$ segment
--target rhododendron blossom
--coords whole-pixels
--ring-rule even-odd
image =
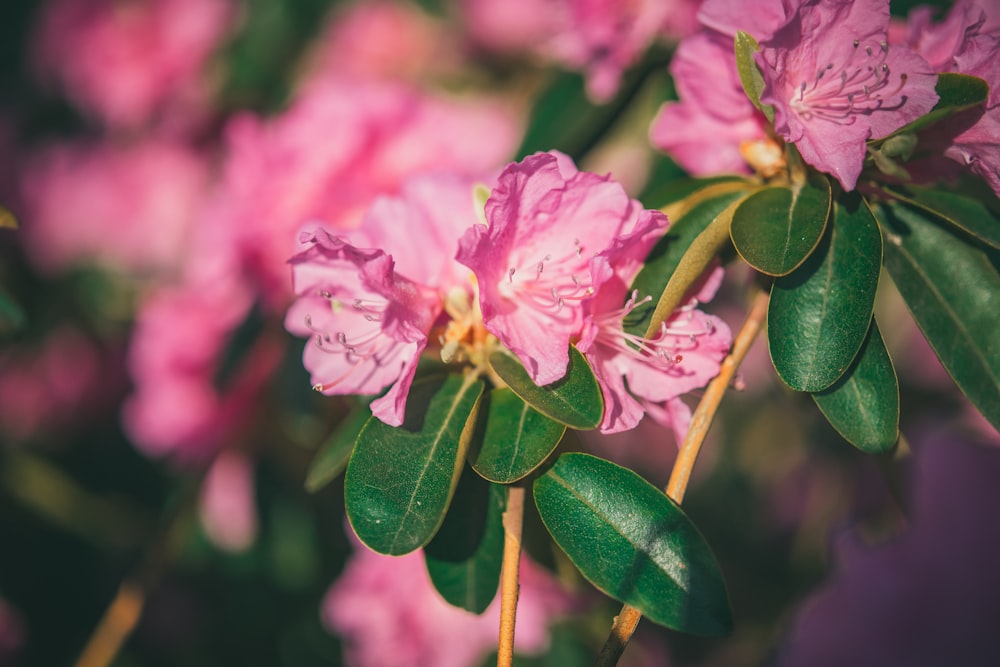
[[[818,169],[834,176],[847,191],[854,189],[865,159],[867,140],[883,137],[930,111],[939,98],[934,90],[936,75],[921,57],[908,49],[889,45],[886,38],[889,21],[888,2],[855,2],[847,0],[810,0],[800,5],[790,20],[769,38],[760,42],[762,49],[755,55],[766,83],[760,101],[774,107],[776,132],[787,141],[794,143],[805,161]]]
[[[567,370],[569,345],[580,333],[584,320],[583,301],[595,293],[597,286],[591,273],[591,262],[597,254],[612,247],[617,239],[655,224],[666,224],[662,213],[644,210],[639,202],[629,198],[621,186],[608,178],[579,171],[570,158],[558,152],[535,154],[506,168],[485,207],[488,224],[471,227],[461,239],[457,259],[475,272],[480,292],[480,303],[485,327],[520,358],[532,380],[541,386],[561,379]]]

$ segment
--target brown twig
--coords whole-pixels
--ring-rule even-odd
[[[762,327],[766,317],[769,297],[768,293],[761,291],[755,297],[745,321],[734,341],[732,350],[722,362],[719,374],[709,384],[692,417],[691,425],[678,453],[665,494],[680,505],[686,490],[693,468],[718,408],[738,368]],[[641,618],[641,612],[626,603],[614,620],[611,631],[595,663],[595,667],[613,667],[617,664]]]
[[[519,568],[523,522],[523,513],[526,488],[520,485],[508,485],[507,490],[507,503],[502,519],[505,532],[501,581],[501,600],[500,623],[497,666],[502,667],[511,667],[513,659],[516,610],[519,592]]]

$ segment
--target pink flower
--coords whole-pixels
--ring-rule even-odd
[[[415,5],[394,0],[370,0],[352,4],[335,15],[318,42],[317,52],[311,55],[309,69],[313,76],[329,76],[331,72],[363,78],[394,78],[415,79],[430,72],[457,68],[458,64],[457,45],[446,30],[443,23],[431,17]]]
[[[584,318],[583,300],[593,295],[596,288],[590,269],[591,260],[620,238],[648,225],[653,212],[643,210],[640,203],[629,198],[620,185],[605,177],[578,171],[571,159],[558,152],[532,154],[521,162],[508,165],[486,204],[487,226],[477,225],[467,230],[460,242],[457,260],[474,271],[479,289],[484,326],[521,359],[533,381],[542,386],[564,377],[568,361],[568,347],[581,330]]]
[[[249,313],[253,296],[245,285],[231,279],[208,282],[191,282],[159,289],[149,295],[140,305],[129,349],[128,367],[135,388],[121,409],[125,431],[140,450],[152,457],[170,456],[181,464],[203,463],[210,459],[225,439],[247,425],[261,387],[280,359],[280,349],[267,338],[258,339],[226,383],[221,383],[218,376],[224,353],[233,331]]]
[[[361,250],[319,227],[314,232],[303,232],[299,242],[306,248],[292,259],[294,289],[300,298],[288,309],[285,325],[292,333],[311,337],[312,342],[306,345],[303,361],[317,390],[330,394],[374,394],[391,385],[389,392],[372,403],[372,412],[389,425],[402,425],[406,396],[431,327],[441,311],[441,301],[433,291],[398,274],[391,256],[380,250]]]
[[[653,144],[667,152],[686,170],[696,176],[717,174],[721,172],[749,173],[749,169],[740,148],[747,143],[766,139],[766,119],[754,107],[745,94],[736,71],[732,38],[710,31],[704,31],[682,40],[671,62],[670,69],[681,101],[663,104],[650,130],[650,138]]]
[[[24,236],[29,254],[38,266],[48,272],[57,272],[81,263],[97,263],[116,271],[140,274],[176,270],[207,188],[208,168],[202,156],[182,145],[155,140],[125,146],[72,144],[53,147],[42,152],[29,162],[21,178],[21,188],[25,203]]]
[[[632,262],[624,261],[613,252],[601,254],[594,262],[595,281],[601,285],[596,295],[586,303],[588,317],[578,346],[591,364],[604,395],[605,411],[600,427],[601,433],[614,433],[634,428],[646,413],[662,425],[672,427],[679,443],[683,438],[690,420],[689,408],[677,397],[705,384],[716,375],[732,341],[728,326],[720,319],[694,309],[699,298],[710,299],[721,280],[721,268],[713,272],[706,287],[662,324],[658,333],[649,339],[623,331],[625,317],[634,309],[640,295],[633,293],[626,302],[628,287],[657,238],[650,230],[643,230],[646,238],[621,247],[634,256]],[[641,301],[650,301],[651,295],[645,295]]]
[[[702,25],[734,39],[738,31],[746,32],[759,41],[771,38],[775,31],[787,23],[803,0],[762,0],[754,3],[753,11],[747,11],[746,3],[741,0],[705,0],[699,9],[697,16]]]
[[[327,77],[313,80],[285,112],[265,120],[249,115],[238,116],[226,127],[227,153],[222,182],[213,203],[206,223],[229,230],[230,240],[245,269],[255,278],[265,299],[283,307],[289,298],[286,259],[297,250],[296,233],[308,222],[322,222],[327,228],[344,231],[359,228],[365,211],[379,194],[398,194],[404,180],[421,173],[446,170],[474,178],[491,175],[515,148],[519,133],[510,113],[483,100],[433,97],[403,85]]]
[[[940,24],[932,23],[930,10],[918,9],[909,17],[906,40],[939,71],[969,74],[984,79],[990,87],[988,99],[983,106],[966,110],[941,123],[937,123],[921,133],[919,147],[924,154],[936,152],[970,169],[984,179],[996,193],[1000,194],[1000,29],[986,29],[988,14],[979,6],[969,1],[956,4]],[[932,162],[929,171],[936,174],[941,172]]]
[[[131,0],[127,2],[94,2],[90,0],[58,0],[47,4],[38,29],[36,59],[39,70],[59,82],[73,102],[112,126],[134,127],[166,114],[197,115],[207,104],[208,83],[202,74],[208,59],[231,25],[234,6],[227,0]]]
[[[426,571],[423,554],[419,551],[399,557],[383,556],[360,547],[354,554],[340,578],[328,591],[322,604],[322,617],[325,627],[344,638],[346,663],[358,667],[475,667],[496,647],[499,617],[499,598],[481,615],[472,614],[445,602],[435,590]],[[575,600],[558,586],[547,573],[526,558],[521,558],[519,598],[515,647],[518,653],[542,653],[549,643],[548,625],[554,617],[568,613],[576,604]]]
[[[199,513],[202,526],[207,536],[220,548],[232,552],[243,552],[252,545],[257,535],[257,513],[254,494],[254,471],[252,462],[243,454],[230,448],[221,452],[212,464],[202,484]]]
[[[888,2],[853,2],[849,0],[808,0],[799,7],[790,21],[761,43],[762,50],[756,55],[766,83],[760,101],[775,107],[775,131],[786,140],[794,143],[806,162],[838,179],[846,191],[854,189],[865,159],[867,140],[884,136],[931,110],[938,98],[934,90],[936,77],[928,64],[917,54],[907,49],[888,45],[886,35],[889,22]]]

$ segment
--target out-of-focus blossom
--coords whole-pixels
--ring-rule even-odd
[[[231,0],[127,0],[112,2],[85,0],[56,0],[48,4],[42,15],[35,42],[37,67],[46,76],[56,81],[75,104],[112,126],[136,127],[153,121],[186,123],[190,117],[200,115],[208,104],[209,84],[205,76],[207,61],[230,27],[235,11]]]
[[[70,328],[61,328],[52,333],[31,350],[20,346],[5,348],[0,355],[0,433],[15,443],[77,426],[100,407],[102,403],[113,401],[116,393],[124,389],[125,381],[120,359],[114,360],[94,342],[78,331]]]
[[[976,667],[994,665],[1000,646],[995,620],[1000,617],[1000,571],[995,567],[1000,554],[1000,527],[989,509],[1000,503],[1000,489],[995,482],[1000,472],[1000,450],[978,446],[960,438],[940,434],[915,449],[914,499],[908,528],[895,540],[880,546],[866,546],[855,533],[842,539],[838,553],[839,563],[831,580],[805,603],[778,662],[783,667],[857,665],[861,667],[891,665],[926,667],[948,664]]]
[[[29,255],[38,267],[49,272],[58,272],[75,264],[96,263],[115,271],[141,275],[177,268],[189,233],[207,189],[209,173],[205,160],[197,153],[183,145],[155,140],[148,140],[130,145],[100,144],[74,144],[53,146],[30,159],[21,176],[21,189],[24,202],[23,237]]]
[[[609,178],[579,171],[568,156],[557,152],[538,153],[506,167],[486,204],[487,226],[475,225],[461,238],[457,259],[474,271],[480,291],[480,305],[485,327],[521,359],[533,381],[544,386],[565,376],[570,342],[580,333],[584,318],[583,300],[593,295],[596,289],[590,266],[595,256],[637,230],[647,228],[660,213],[644,210],[639,202],[628,197],[623,188]]]
[[[316,52],[311,55],[308,68],[312,76],[324,76],[331,72],[360,78],[397,78],[413,80],[429,73],[456,69],[459,65],[458,45],[440,21],[432,18],[415,5],[397,0],[369,0],[355,3],[333,16],[323,35],[319,38]]]
[[[322,222],[328,229],[349,230],[360,226],[364,212],[378,194],[396,194],[406,178],[426,171],[447,171],[484,178],[500,166],[514,150],[519,133],[510,113],[483,100],[430,97],[404,85],[334,78],[315,80],[286,112],[265,121],[250,115],[236,117],[227,128],[227,155],[222,184],[205,222],[231,231],[231,241],[266,299],[283,304],[289,297],[286,259],[297,251],[297,233],[307,221]]]
[[[325,627],[345,639],[346,663],[356,667],[475,667],[498,645],[499,598],[481,615],[472,614],[445,602],[435,590],[426,570],[423,554],[419,551],[399,557],[382,556],[359,546],[339,580],[329,590],[323,602],[322,617]],[[572,610],[578,603],[546,573],[526,558],[521,558],[515,651],[534,655],[544,651],[549,643],[548,623]]]
[[[200,514],[201,524],[207,536],[220,548],[232,552],[241,552],[251,546],[256,538],[258,528],[255,498],[254,471],[252,462],[242,453],[232,449],[223,450],[216,458],[204,479],[201,491]]]
[[[803,0],[763,0],[754,3],[753,11],[747,11],[746,3],[739,0],[705,0],[698,11],[697,17],[701,24],[714,31],[732,38],[739,31],[747,33],[759,41],[771,38],[776,31],[790,20],[798,7],[803,4]]]
[[[818,169],[834,176],[846,190],[853,190],[866,157],[866,140],[883,137],[931,110],[939,98],[935,92],[936,74],[917,53],[903,47],[887,45],[887,32],[889,21],[888,2],[854,2],[847,0],[809,0],[802,4],[788,22],[767,39],[761,41],[761,51],[755,55],[765,82],[760,102],[773,106],[775,111],[775,131],[787,141],[794,143],[805,161]]]
[[[749,167],[740,149],[753,142],[767,141],[766,120],[747,98],[736,70],[732,38],[712,31],[703,31],[681,42],[669,67],[681,101],[663,104],[649,132],[652,143],[670,154],[681,166],[694,175],[713,175],[726,172],[749,173]]]
[[[170,456],[179,463],[204,463],[215,453],[224,439],[253,414],[253,403],[265,378],[271,373],[280,356],[280,351],[265,338],[257,342],[224,386],[221,378],[223,355],[233,332],[249,311],[253,296],[243,284],[220,282],[213,284],[186,284],[163,288],[149,295],[140,305],[129,351],[129,370],[135,389],[123,406],[123,419],[127,434],[141,450],[153,457]]]
[[[528,52],[586,73],[588,95],[597,102],[606,102],[618,91],[624,70],[633,65],[658,36],[681,37],[695,31],[697,2],[690,0],[636,0],[516,0],[512,2],[494,2],[490,0],[463,0],[461,10],[469,33],[476,43],[490,50],[502,52]]]
[[[920,135],[920,148],[923,153],[941,154],[982,177],[996,193],[1000,194],[1000,28],[988,29],[990,15],[996,22],[1000,16],[1000,8],[967,0],[955,5],[939,24],[932,21],[932,12],[927,8],[918,8],[909,16],[905,40],[932,64],[936,71],[967,74],[983,78],[990,87],[988,99],[983,106],[966,110],[950,118],[946,122],[933,125]],[[932,159],[932,167],[918,172],[935,171]]]

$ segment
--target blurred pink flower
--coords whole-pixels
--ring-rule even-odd
[[[313,81],[284,113],[266,120],[247,115],[237,117],[226,127],[227,153],[223,181],[206,218],[208,223],[231,231],[229,240],[266,299],[282,304],[289,298],[286,259],[297,251],[296,234],[306,222],[318,222],[333,230],[357,229],[365,211],[378,194],[396,194],[406,178],[427,171],[450,171],[472,177],[488,177],[514,151],[519,133],[511,114],[485,100],[431,97],[404,85],[334,78]]]
[[[635,64],[658,36],[683,37],[696,29],[697,0],[517,0],[505,2],[490,0],[463,0],[460,5],[464,22],[474,42],[489,50],[508,53],[521,51],[552,60],[585,73],[589,97],[598,102],[606,102],[618,91],[624,70]]]
[[[122,416],[126,432],[138,448],[151,457],[170,456],[181,464],[205,463],[237,429],[248,424],[248,416],[254,413],[254,402],[261,387],[280,359],[281,348],[265,337],[256,341],[224,386],[219,379],[224,353],[233,332],[250,310],[253,296],[246,286],[234,281],[213,283],[189,283],[161,288],[149,295],[140,305],[130,345],[128,362],[134,390],[123,406]]]
[[[205,73],[207,61],[231,26],[235,8],[230,0],[125,0],[112,2],[88,0],[54,0],[45,7],[37,31],[35,60],[42,74],[56,81],[75,104],[112,126],[136,127],[172,114],[182,116],[199,115],[207,105],[209,92]]]
[[[14,665],[21,664],[19,660],[22,650],[26,645],[28,634],[25,624],[18,612],[2,598],[0,598],[0,665]]]
[[[1000,196],[1000,28],[987,28],[992,18],[993,26],[1000,17],[1000,7],[986,3],[980,4],[967,0],[955,4],[941,23],[933,23],[930,8],[919,8],[912,13],[907,23],[906,42],[931,62],[936,71],[969,74],[984,79],[990,88],[988,99],[983,106],[966,110],[930,127],[920,135],[921,152],[939,153],[978,174]],[[934,177],[941,171],[932,161],[930,168],[922,168]]]
[[[665,103],[660,109],[651,127],[650,138],[654,145],[669,153],[685,169],[693,175],[704,176],[727,172],[746,173],[750,171],[740,149],[745,143],[765,139],[767,120],[754,107],[745,94],[736,69],[732,38],[712,31],[704,31],[682,40],[671,62],[670,69],[681,101]]]
[[[422,552],[418,551],[399,557],[382,556],[359,546],[339,579],[326,594],[322,607],[322,618],[326,628],[344,638],[346,663],[356,667],[475,667],[497,646],[499,620],[499,598],[480,616],[447,604],[435,590],[427,573]],[[580,603],[561,588],[546,572],[523,556],[520,568],[520,596],[518,605],[515,650],[519,653],[537,654],[546,650],[549,640],[548,626],[554,619],[569,612]]]
[[[30,439],[41,438],[79,427],[82,422],[94,416],[104,404],[111,406],[126,386],[120,356],[115,358],[80,331],[66,327],[55,330],[35,345],[11,346],[0,352],[0,433],[13,442],[22,442]]]
[[[995,565],[1000,555],[1000,528],[991,511],[1000,501],[1000,452],[995,434],[992,447],[983,447],[958,437],[940,433],[915,447],[911,521],[903,533],[887,544],[867,546],[856,532],[843,537],[838,545],[837,566],[830,580],[804,604],[776,664],[786,667],[867,666],[899,665],[933,667],[940,665],[987,666],[995,664],[1000,647],[995,620],[1000,617],[1000,572]]]
[[[936,76],[930,67],[919,55],[904,47],[887,45],[889,21],[888,1],[856,2],[849,0],[808,0],[799,6],[790,20],[770,37],[760,42],[762,49],[755,55],[765,81],[760,102],[773,106],[775,111],[775,131],[787,141],[794,143],[805,161],[818,169],[834,176],[847,191],[854,189],[865,159],[867,140],[883,137],[931,110],[939,98],[934,90]]]
[[[207,536],[221,549],[232,552],[241,552],[250,547],[256,539],[258,528],[253,463],[242,453],[231,448],[221,452],[212,463],[202,483],[199,513],[201,524]]]
[[[59,272],[75,264],[96,263],[110,270],[135,274],[147,274],[178,269],[188,235],[208,186],[208,167],[201,155],[182,145],[156,140],[148,140],[128,145],[102,144],[70,144],[53,146],[31,157],[23,170],[20,183],[24,202],[23,237],[29,255],[37,266],[47,272]]]
[[[640,203],[628,197],[623,188],[609,178],[579,171],[568,156],[554,151],[532,155],[520,162],[507,165],[485,206],[487,225],[474,225],[461,238],[457,260],[474,271],[480,291],[480,304],[485,327],[520,358],[532,380],[541,386],[563,378],[567,369],[569,344],[580,334],[584,319],[583,300],[593,295],[597,286],[591,273],[591,262],[597,254],[614,246],[616,240],[648,227],[659,212],[644,211]]]
[[[414,80],[431,72],[455,69],[460,65],[457,42],[443,23],[424,12],[416,4],[395,0],[366,0],[354,3],[335,13],[317,42],[316,51],[309,56],[308,76],[324,77],[332,73],[361,78],[396,78]]]

